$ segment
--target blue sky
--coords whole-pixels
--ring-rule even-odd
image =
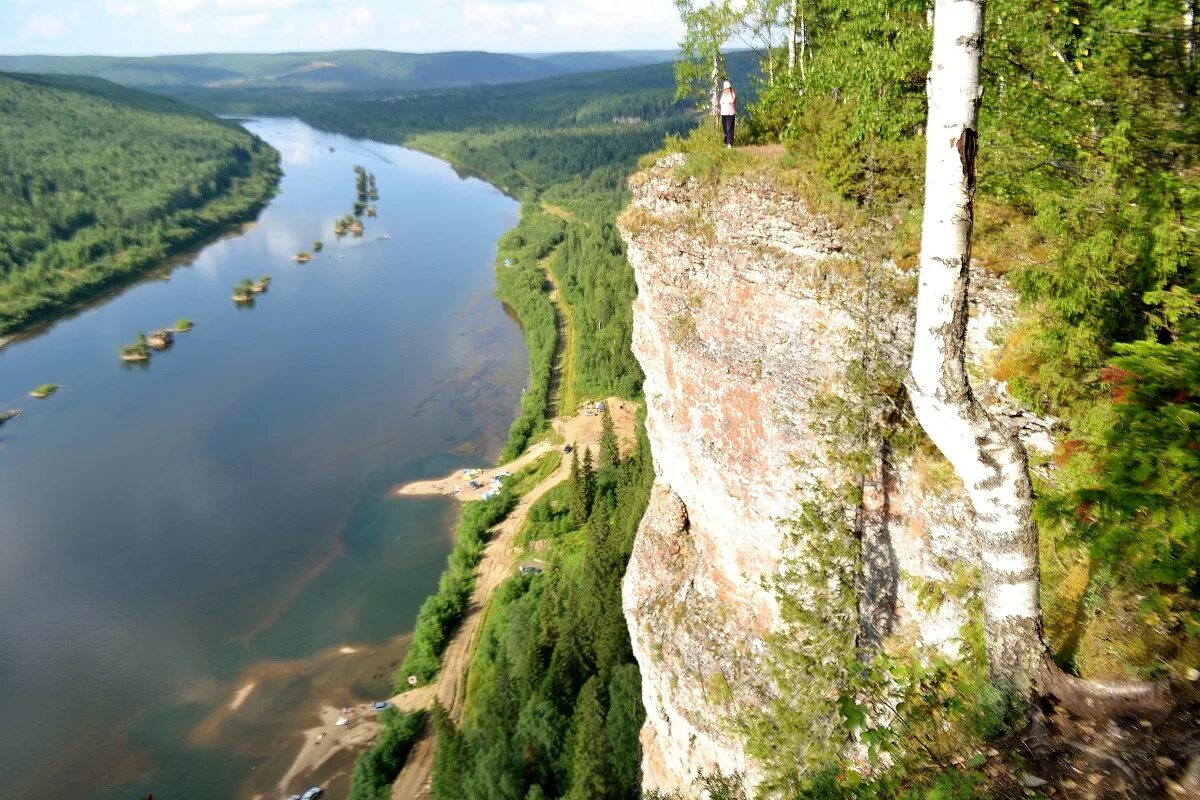
[[[203,52],[264,52],[366,48],[421,52],[462,49],[508,52],[672,48],[680,38],[681,30],[672,0],[0,0],[0,53],[144,55]]]

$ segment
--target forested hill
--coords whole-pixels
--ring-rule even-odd
[[[0,70],[92,76],[139,88],[179,92],[205,88],[216,88],[267,91],[407,91],[518,82],[592,70],[670,60],[670,54],[637,53],[592,53],[531,56],[473,51],[429,53],[406,53],[372,50],[262,54],[207,54],[140,57],[80,56],[0,56]]]
[[[10,331],[48,315],[161,264],[164,259],[235,223],[252,218],[271,195],[278,179],[278,155],[271,147],[234,124],[169,99],[91,78],[0,73],[0,332]]]

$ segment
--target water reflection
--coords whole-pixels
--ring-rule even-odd
[[[210,245],[189,262],[0,350],[0,407],[25,407],[25,415],[0,429],[0,749],[0,798],[126,798],[146,795],[222,799],[269,781],[322,702],[366,699],[383,690],[390,667],[403,653],[405,632],[444,565],[455,508],[439,500],[391,500],[386,490],[397,482],[441,473],[466,462],[462,452],[494,457],[517,407],[527,370],[519,332],[492,297],[495,242],[516,220],[516,204],[482,182],[460,179],[443,163],[402,149],[328,135],[289,120],[259,120],[246,125],[282,149],[285,173],[280,192],[256,224]],[[334,239],[331,225],[354,201],[354,163],[376,173],[381,198],[363,239]],[[185,316],[196,328],[146,364],[125,364],[117,351],[139,331],[168,325]],[[250,307],[236,307],[229,294],[237,280],[267,274],[274,278],[270,292]],[[23,393],[47,381],[64,388],[46,401],[30,401]],[[297,265],[290,258],[319,238],[326,246],[310,263]],[[235,710],[227,706],[248,681],[256,684]]]

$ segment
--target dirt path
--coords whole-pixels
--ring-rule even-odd
[[[563,387],[565,375],[564,368],[567,359],[569,330],[563,310],[559,288],[548,263],[554,256],[550,256],[540,264],[550,288],[547,294],[554,308],[556,333],[556,351],[548,389],[548,403],[551,414],[562,413]]]
[[[524,496],[513,512],[493,529],[493,535],[485,549],[466,615],[447,646],[437,681],[389,699],[400,711],[409,712],[429,707],[436,696],[457,723],[461,723],[468,667],[480,635],[488,601],[497,587],[514,572],[518,551],[514,544],[532,505],[569,475],[570,460],[565,458],[557,469]],[[305,741],[278,788],[285,797],[293,781],[320,768],[342,751],[363,749],[372,743],[380,730],[370,703],[340,709],[329,705],[320,710],[321,724],[303,731]],[[394,490],[395,494],[409,496],[434,494],[451,495],[464,502],[479,499],[494,476],[502,472],[514,473],[559,446],[542,441],[508,464],[479,472],[469,477],[460,470],[442,479],[412,483]],[[415,745],[393,789],[392,797],[401,800],[424,796],[434,757],[435,738],[428,725]],[[603,417],[593,408],[583,408],[573,417],[553,420],[554,430],[567,442],[580,449],[587,447],[598,453]],[[633,450],[635,443],[636,407],[627,401],[611,397],[607,402],[623,453]],[[471,479],[482,486],[472,490],[467,484]],[[339,718],[349,722],[338,725]]]
[[[494,529],[495,534],[485,551],[476,585],[464,620],[445,651],[442,669],[435,685],[438,698],[456,724],[461,724],[468,668],[480,635],[488,601],[497,587],[513,573],[517,552],[515,541],[533,504],[570,474],[570,462],[565,458],[557,469],[524,497],[521,503],[507,519]],[[410,800],[426,796],[435,752],[436,739],[428,726],[410,753],[404,768],[393,785],[392,800]],[[554,429],[578,449],[589,447],[597,453],[601,430],[601,415],[584,411],[571,418],[554,421]],[[633,450],[636,410],[632,403],[611,397],[607,402],[623,452]]]

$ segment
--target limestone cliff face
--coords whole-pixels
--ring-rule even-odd
[[[766,177],[727,179],[718,191],[676,176],[682,156],[670,156],[631,180],[633,199],[621,223],[640,292],[634,308],[634,350],[646,374],[647,424],[658,476],[624,582],[624,608],[642,675],[647,721],[642,735],[644,786],[669,791],[690,789],[698,772],[744,773],[752,785],[762,777],[739,732],[738,721],[779,693],[805,691],[805,675],[786,686],[767,677],[767,639],[784,625],[773,579],[790,559],[805,558],[807,545],[790,524],[808,496],[846,480],[845,470],[829,452],[839,445],[823,414],[831,399],[856,402],[849,378],[863,359],[875,359],[872,375],[903,376],[911,339],[911,277],[890,265],[868,266],[857,245]],[[933,459],[892,455],[882,443],[868,442],[876,456],[851,523],[863,543],[857,624],[862,642],[894,634],[953,653],[964,614],[952,601],[931,612],[920,611],[913,588],[922,580],[944,580],[949,560],[973,558],[969,518],[960,490]],[[974,325],[973,340],[981,350],[996,318]]]

